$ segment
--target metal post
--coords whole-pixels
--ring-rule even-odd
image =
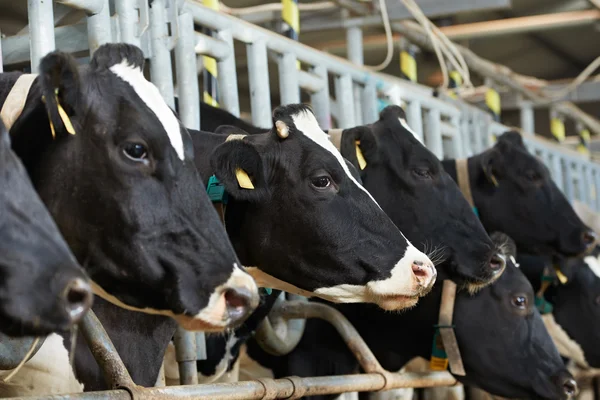
[[[346,40],[348,60],[357,65],[361,66],[364,64],[363,45],[363,38],[362,29],[357,26],[351,26],[346,31]],[[363,117],[361,109],[361,89],[359,84],[355,83],[353,84],[354,96],[355,118],[355,122],[358,126],[363,123]]]
[[[136,9],[139,2],[136,0],[120,0],[115,2],[115,9],[118,16],[120,39],[120,41],[134,45],[140,46],[140,39],[137,34],[138,24],[138,13]]]
[[[297,59],[294,53],[289,52],[281,55],[278,60],[278,65],[280,89],[280,101],[282,105],[300,103],[300,95],[298,83],[298,70],[296,66]]]
[[[55,49],[53,5],[52,0],[28,0],[28,19],[29,23],[31,71],[33,73],[37,73],[41,59],[47,54]]]
[[[370,124],[376,122],[378,119],[378,106],[377,89],[375,80],[369,80],[365,85],[362,91],[362,95],[359,99],[362,97],[362,111],[359,106],[359,109],[355,111],[358,115],[362,112],[362,124]],[[355,89],[355,97],[356,95],[356,87]],[[359,89],[359,96],[360,94],[360,87]],[[358,103],[360,106],[360,101]]]
[[[571,204],[574,199],[574,188],[573,177],[572,164],[566,157],[563,161],[563,166],[564,188],[564,193],[567,198]]]
[[[270,89],[268,67],[267,50],[265,41],[261,38],[247,45],[247,55],[249,79],[250,98],[251,102],[252,122],[255,126],[264,127],[272,127]]]
[[[564,190],[564,185],[563,172],[562,161],[560,156],[557,152],[552,155],[551,169],[554,180],[559,189]]]
[[[352,83],[352,79],[350,75],[345,74],[335,78],[335,82],[336,100],[338,104],[339,113],[338,120],[338,128],[345,129],[356,126],[354,115],[354,105]]]
[[[161,94],[166,102],[171,108],[175,109],[174,98],[174,89],[172,77],[172,68],[170,51],[167,45],[168,34],[166,27],[166,19],[165,15],[166,7],[165,0],[152,0],[150,11],[150,26],[151,44],[152,52],[150,66],[150,70],[152,82],[157,86]]]
[[[196,337],[195,333],[186,331],[184,328],[178,327],[174,336],[174,342],[176,353],[176,360],[178,363],[180,379],[180,383],[183,385],[189,385],[198,384],[197,360]]]
[[[1,74],[4,70],[3,69],[3,64],[2,47],[2,33],[0,29],[0,72]]]
[[[217,83],[217,76],[218,72],[216,59],[204,55],[203,60],[204,67],[203,78],[204,85],[203,90],[203,102],[204,102],[214,107],[219,107],[220,101]],[[203,0],[203,5],[214,10],[219,10],[219,0]],[[208,36],[214,35],[211,29],[206,28],[202,31]]]
[[[109,4],[109,0],[102,0],[102,9],[95,14],[89,15],[87,19],[88,41],[89,45],[90,57],[94,53],[97,48],[103,44],[113,42]]]
[[[217,32],[217,37],[224,42],[228,44],[230,51],[228,56],[217,60],[218,84],[220,103],[221,107],[237,117],[239,117],[240,113],[238,90],[237,75],[233,38],[231,30],[224,29]]]
[[[595,201],[595,205],[596,211],[600,212],[600,169],[596,165],[594,178],[595,188],[595,197],[596,195]]]
[[[175,51],[175,62],[177,78],[179,115],[184,126],[193,129],[200,129],[200,110],[199,106],[200,102],[199,88],[197,74],[197,61],[194,49],[195,44],[194,26],[192,16],[188,13],[179,15],[179,37],[176,44]]]
[[[327,130],[331,128],[331,117],[329,93],[328,74],[325,67],[319,66],[312,67],[312,73],[321,78],[324,83],[322,88],[317,92],[311,94],[311,104],[317,120],[322,129]]]
[[[532,134],[535,132],[535,128],[534,109],[532,103],[528,101],[522,101],[520,104],[520,119],[521,127],[524,132],[528,134]]]
[[[427,111],[426,118],[426,123],[425,136],[426,144],[429,150],[433,152],[440,160],[443,159],[443,147],[441,131],[440,111],[436,109],[431,109]]]
[[[420,138],[421,142],[423,142],[423,124],[421,104],[418,100],[413,100],[406,106],[407,122],[411,128]]]
[[[587,164],[584,167],[582,163],[583,169],[583,182],[582,189],[584,194],[583,199],[588,206],[593,207],[592,197],[591,193],[593,182],[594,182],[592,174],[591,165]]]

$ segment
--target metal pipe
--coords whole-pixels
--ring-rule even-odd
[[[291,352],[297,345],[300,341],[304,332],[306,321],[305,319],[288,319],[273,311],[281,306],[282,301],[285,301],[285,293],[282,293],[283,297],[278,297],[273,309],[267,317],[259,325],[253,337],[267,353],[278,356],[285,355]],[[306,298],[299,296],[288,294],[291,298],[297,298],[306,303]],[[285,331],[285,337],[282,337],[275,332]]]
[[[218,77],[218,84],[221,103],[221,107],[237,117],[239,117],[240,113],[238,88],[236,62],[235,58],[233,37],[231,31],[227,29],[222,29],[217,34],[218,39],[227,46],[228,52],[228,56],[221,59],[217,59]]]
[[[195,32],[195,43],[194,50],[196,54],[209,56],[218,60],[220,60],[229,57],[231,54],[232,49],[223,41],[219,39],[207,35],[203,33]],[[192,22],[193,25],[193,19]]]
[[[8,336],[0,332],[0,371],[6,371],[11,370],[17,367],[18,365],[24,358],[30,350],[36,339],[35,337],[21,337],[17,338]],[[34,349],[29,358],[34,356],[45,341],[45,337],[41,337]]]
[[[440,115],[439,110],[433,109],[429,109],[426,114],[426,128],[424,134],[425,139],[427,148],[440,159],[443,159],[443,148],[441,130],[441,126]]]
[[[165,0],[153,0],[150,9],[150,25],[151,45],[152,53],[150,61],[150,70],[152,83],[156,85],[165,101],[171,108],[175,109],[174,96],[174,87],[172,79],[172,68],[170,51],[167,45],[168,36],[165,16],[166,8]]]
[[[120,37],[120,41],[134,45],[140,46],[140,39],[135,29],[138,27],[138,14],[136,10],[138,2],[137,0],[120,0],[115,2],[115,9],[118,16],[118,22]]]
[[[301,70],[297,70],[298,79],[298,83],[299,87],[312,94],[316,93],[322,90],[325,85],[324,80],[320,77],[313,73],[308,72]]]
[[[320,90],[316,91],[311,94],[311,104],[317,120],[322,129],[327,130],[331,128],[331,117],[329,93],[328,75],[325,67],[321,66],[316,66],[312,68],[312,73],[318,77],[322,83],[322,87]]]
[[[298,77],[297,60],[294,54],[290,52],[287,52],[280,55],[278,62],[278,67],[280,90],[280,101],[282,105],[289,104],[295,104],[300,103],[300,95],[298,83]]]
[[[339,114],[337,122],[338,128],[345,129],[356,126],[354,115],[354,106],[352,81],[352,77],[347,74],[335,77],[335,82],[336,100],[338,104],[338,110]]]
[[[179,14],[179,37],[176,43],[175,52],[175,64],[177,77],[178,97],[178,111],[183,125],[192,129],[200,130],[200,96],[197,72],[197,58],[194,51],[197,36],[194,32],[194,26],[192,17],[189,13]]]
[[[531,102],[522,101],[520,107],[520,120],[521,128],[524,133],[530,134],[534,134],[535,130],[535,125],[534,110]]]
[[[409,102],[406,110],[407,118],[407,123],[415,133],[419,136],[419,140],[424,144],[423,126],[423,122],[421,104],[418,100],[414,100]]]
[[[569,159],[565,159],[563,163],[563,168],[564,186],[563,185],[564,194],[571,203],[574,199],[574,187],[573,176],[572,165]]]
[[[596,168],[595,171],[594,177],[595,187],[595,194],[596,198],[595,199],[595,207],[596,211],[600,211],[600,168]]]
[[[87,19],[88,42],[89,44],[90,56],[103,44],[113,42],[111,20],[110,16],[109,1],[107,0],[99,0],[94,2],[101,6],[100,10],[89,15]]]
[[[53,6],[52,1],[46,0],[28,0],[28,19],[30,30],[30,49],[31,73],[38,73],[40,60],[47,54],[55,49]]]
[[[198,384],[197,358],[196,345],[196,337],[195,333],[189,332],[178,326],[174,336],[174,342],[176,353],[176,360],[178,363],[180,380],[180,384],[185,385],[193,385]]]
[[[362,107],[358,112],[362,112],[362,124],[370,124],[376,122],[378,119],[379,114],[378,109],[378,101],[376,83],[374,80],[366,83],[362,90]]]
[[[353,63],[361,66],[364,64],[363,47],[363,40],[362,29],[359,27],[349,27],[346,31],[347,58]],[[354,98],[354,105],[355,109],[354,113],[355,117],[355,122],[357,125],[361,125],[363,121],[361,107],[361,102],[362,92],[360,86],[356,83],[353,84]]]
[[[247,45],[247,52],[249,80],[250,97],[252,116],[252,122],[254,126],[268,127],[272,125],[271,109],[270,90],[267,54],[267,49],[265,41],[261,39]]]

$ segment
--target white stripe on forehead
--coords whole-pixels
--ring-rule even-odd
[[[126,58],[121,63],[111,66],[110,70],[116,75],[126,82],[129,83],[138,96],[155,115],[161,123],[168,136],[172,146],[181,160],[185,160],[183,141],[180,124],[172,111],[167,105],[160,93],[157,87],[147,80],[145,78],[141,69],[130,65]]]
[[[343,168],[350,180],[356,184],[359,188],[367,194],[378,207],[380,206],[371,195],[352,175],[347,165],[339,151],[335,147],[333,143],[328,139],[328,135],[321,129],[314,115],[309,111],[301,111],[299,114],[292,115],[292,119],[297,129],[307,137],[332,154]]]
[[[600,255],[599,257],[591,256],[586,256],[584,259],[585,262],[595,275],[600,278]]]
[[[415,131],[411,129],[406,120],[402,118],[398,118],[401,125],[413,135],[417,140],[423,144],[423,142],[421,138],[417,135]]]

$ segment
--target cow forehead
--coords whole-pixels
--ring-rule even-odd
[[[297,130],[321,147],[330,153],[338,162],[350,180],[360,189],[367,194],[372,201],[379,207],[379,205],[367,190],[354,178],[340,153],[329,139],[327,135],[320,127],[316,119],[313,114],[307,111],[302,111],[292,116],[292,120]]]
[[[423,143],[421,138],[416,134],[414,130],[411,129],[407,122],[404,118],[398,118],[399,121],[403,128],[405,129],[412,134],[414,138],[415,138],[421,143]]]
[[[183,140],[180,125],[177,119],[162,97],[157,87],[147,80],[145,78],[141,69],[130,65],[126,58],[121,63],[111,66],[109,70],[130,85],[138,96],[156,116],[162,125],[167,134],[172,147],[173,147],[182,162],[185,158]]]

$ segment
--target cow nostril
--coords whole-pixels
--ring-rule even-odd
[[[93,295],[89,285],[83,278],[76,278],[69,282],[64,293],[64,299],[66,303],[66,307],[71,323],[78,323],[92,305]]]
[[[590,230],[583,232],[583,240],[584,244],[588,247],[594,244],[597,240],[597,235],[594,231]]]
[[[227,309],[229,316],[232,321],[239,321],[245,318],[249,313],[252,307],[251,307],[253,296],[252,292],[245,288],[231,288],[226,290],[224,295]]]
[[[567,378],[563,383],[562,387],[563,387],[564,394],[569,397],[569,398],[574,396],[576,394],[577,390],[577,384],[575,380],[571,378]]]
[[[499,254],[494,254],[491,259],[490,262],[490,267],[494,273],[497,273],[503,271],[506,265],[505,257]]]

